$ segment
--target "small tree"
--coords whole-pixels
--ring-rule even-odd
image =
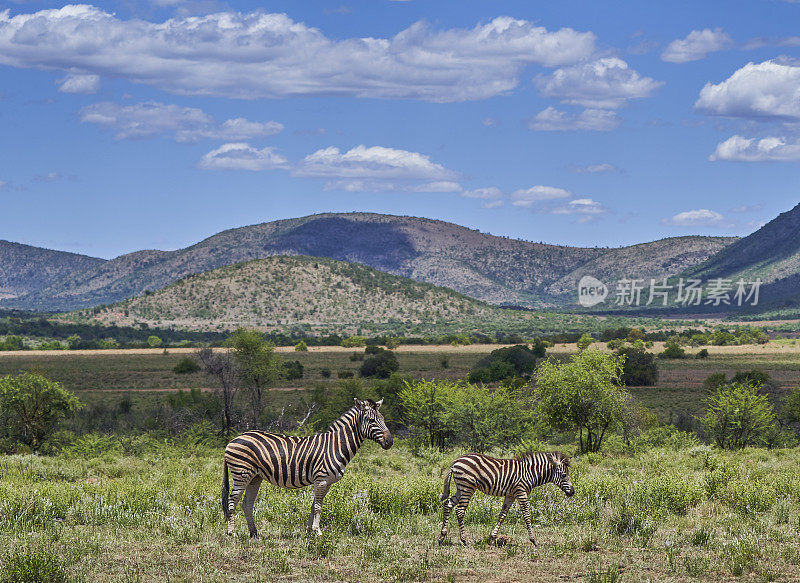
[[[774,411],[766,396],[758,393],[758,387],[752,384],[732,383],[721,386],[709,399],[707,414],[699,421],[720,448],[727,449],[737,449],[760,443],[768,432],[774,427],[775,417]]]
[[[685,357],[685,350],[681,347],[677,337],[673,336],[665,342],[665,350],[658,354],[659,358],[674,359],[680,359]]]
[[[177,374],[189,374],[193,373],[198,372],[201,368],[197,361],[191,357],[185,356],[173,367],[173,372]]]
[[[226,353],[214,353],[211,348],[204,348],[197,353],[197,357],[207,374],[218,379],[220,386],[215,392],[221,402],[222,418],[222,429],[226,437],[230,437],[231,430],[234,423],[233,414],[233,400],[239,388],[240,380],[238,368],[232,356]]]
[[[375,377],[381,379],[388,379],[391,375],[399,370],[399,364],[395,354],[391,351],[378,348],[378,350],[373,350],[371,356],[365,359],[360,368],[360,373],[362,377]]]
[[[614,429],[621,423],[630,394],[620,386],[623,364],[619,357],[594,350],[585,350],[572,356],[570,361],[563,363],[547,360],[538,368],[536,392],[542,416],[554,427],[578,429],[581,452],[598,451],[607,432]]]
[[[249,391],[251,404],[252,427],[257,427],[263,410],[263,396],[268,387],[285,373],[282,358],[274,352],[274,344],[265,340],[261,332],[257,330],[240,328],[228,339],[227,344],[231,349],[231,353],[238,369],[241,386]],[[302,366],[291,368],[302,376]]]
[[[162,341],[159,337],[155,335],[152,335],[148,337],[147,341],[148,345],[152,348],[157,348],[161,346],[162,345]]]
[[[81,407],[80,403],[73,393],[64,389],[59,383],[52,381],[41,375],[33,373],[23,373],[18,375],[11,375],[0,378],[0,415],[4,420],[9,436],[25,444],[34,452],[38,451],[46,439],[52,434],[60,420],[71,415]]]
[[[582,351],[589,347],[595,340],[590,334],[584,333],[579,339],[576,343],[578,349]]]
[[[406,422],[416,434],[421,436],[433,447],[444,448],[448,441],[458,432],[461,422],[459,415],[459,393],[461,388],[460,384],[449,381],[422,381],[406,382],[405,387],[399,394]]]
[[[308,347],[306,343],[302,340],[296,344],[294,348],[295,352],[308,352]]]
[[[616,353],[620,356],[624,356],[624,361],[622,377],[622,384],[629,386],[651,386],[656,383],[658,376],[658,370],[655,361],[654,355],[644,350],[631,347],[623,347]]]

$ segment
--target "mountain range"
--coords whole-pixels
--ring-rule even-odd
[[[277,256],[314,256],[362,264],[380,271],[443,287],[491,304],[542,307],[574,305],[578,280],[586,273],[608,282],[624,277],[659,278],[674,275],[699,266],[738,240],[730,237],[684,236],[617,248],[561,246],[500,237],[439,220],[369,213],[327,213],[252,225],[223,231],[187,248],[171,251],[143,250],[108,260],[46,250],[10,243],[0,246],[0,307],[44,311],[67,311],[114,303],[160,289],[186,277],[241,262]]]

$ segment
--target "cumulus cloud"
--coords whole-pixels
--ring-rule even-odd
[[[616,167],[610,164],[606,163],[599,164],[594,164],[582,166],[573,166],[572,168],[573,172],[580,174],[592,174],[610,172],[616,171],[618,169]]]
[[[115,139],[139,139],[156,137],[161,134],[171,134],[174,140],[180,142],[195,142],[203,138],[231,141],[241,141],[276,134],[284,128],[280,123],[272,121],[264,122],[255,122],[242,118],[235,118],[219,123],[201,109],[154,102],[139,103],[135,105],[125,106],[109,102],[88,105],[80,111],[80,118],[83,122],[96,124],[116,132]]]
[[[245,143],[226,143],[204,155],[198,164],[199,168],[209,170],[238,170],[259,171],[286,168],[290,167],[287,159],[274,151],[274,148],[268,147],[260,150]]]
[[[471,190],[465,190],[460,193],[463,196],[469,198],[475,198],[485,200],[492,200],[502,198],[503,193],[498,187],[486,187],[484,188],[479,188]]]
[[[342,153],[337,147],[330,147],[319,150],[305,157],[294,169],[295,176],[321,178],[404,180],[444,180],[454,178],[457,174],[430,160],[428,156],[415,152],[378,146],[368,147],[360,145]]]
[[[531,207],[543,201],[549,201],[566,198],[573,194],[569,191],[561,188],[539,185],[524,189],[517,190],[511,194],[512,202],[512,206]]]
[[[607,210],[602,204],[590,198],[579,198],[568,202],[567,204],[557,207],[551,211],[554,214],[572,214],[581,215],[588,217],[605,213]]]
[[[621,123],[621,119],[612,111],[597,109],[587,109],[576,115],[572,115],[551,106],[540,112],[527,122],[529,129],[540,131],[610,131],[616,129]]]
[[[707,28],[702,30],[693,30],[683,39],[678,39],[671,42],[662,53],[661,60],[674,63],[684,63],[705,58],[709,53],[729,49],[733,44],[731,37],[720,28],[712,29]]]
[[[100,85],[100,78],[96,75],[69,75],[59,81],[59,92],[78,94],[92,94],[96,93]]]
[[[800,162],[800,143],[788,139],[784,137],[768,137],[761,139],[743,137],[738,134],[717,145],[715,152],[708,157],[712,161],[770,162]]]
[[[675,226],[718,226],[722,224],[724,220],[723,214],[707,209],[695,209],[678,213],[669,218],[662,220],[663,223]]]
[[[735,72],[726,80],[718,84],[707,83],[701,91],[694,107],[699,111],[711,115],[763,120],[773,120],[796,121],[800,119],[800,66],[789,63],[781,63],[770,60],[757,64],[749,63]]]
[[[540,75],[535,82],[543,95],[568,103],[591,108],[616,109],[623,106],[630,99],[647,97],[664,83],[648,77],[642,77],[636,70],[630,69],[624,60],[614,57],[607,57],[558,69],[549,75]]]
[[[403,98],[442,102],[483,99],[510,91],[517,86],[519,74],[532,63],[552,67],[574,63],[591,55],[595,49],[595,34],[564,28],[553,32],[527,21],[502,16],[470,29],[433,30],[421,21],[389,38],[328,39],[319,29],[294,21],[285,14],[222,12],[200,16],[179,16],[160,23],[137,19],[125,20],[94,6],[71,5],[12,16],[9,10],[0,11],[0,64],[23,68],[33,68],[121,78],[180,94],[209,95],[246,99],[277,98],[299,95],[333,95],[393,99]]]

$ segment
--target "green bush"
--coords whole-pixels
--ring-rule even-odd
[[[533,348],[523,345],[517,345],[494,350],[487,356],[478,361],[470,373],[468,379],[469,383],[492,383],[516,376],[528,377],[535,369],[538,357],[544,354],[545,348],[542,342],[536,341]]]
[[[297,360],[293,361],[287,361],[283,362],[283,374],[285,379],[290,380],[299,379],[303,378],[304,374],[304,366]]]
[[[709,357],[709,353],[708,349],[704,348],[699,351],[698,352],[696,356],[697,359],[706,359]]]
[[[193,358],[186,356],[181,359],[173,368],[173,372],[177,374],[188,374],[198,372],[201,368],[198,362]]]
[[[370,357],[365,359],[360,368],[360,373],[362,377],[375,377],[381,379],[387,379],[400,368],[396,355],[391,351],[378,347],[378,351],[374,351]]]
[[[73,393],[64,389],[59,383],[54,382],[39,374],[33,373],[21,373],[0,378],[0,413],[0,432],[5,428],[5,436],[25,445],[35,452],[39,450],[45,441],[54,431],[58,423],[63,419],[70,416],[80,408],[80,403]]]
[[[651,386],[656,383],[658,376],[658,370],[655,361],[654,355],[644,350],[632,348],[621,348],[617,351],[617,355],[624,357],[623,371],[621,376],[621,380],[624,385],[637,386]]]
[[[295,352],[308,352],[308,348],[307,344],[303,341],[302,340],[296,344],[294,348]]]
[[[751,445],[763,444],[765,436],[774,427],[775,419],[773,408],[765,395],[759,394],[757,386],[751,384],[732,383],[720,386],[714,395],[709,398],[707,414],[699,420],[711,438],[723,449],[738,449]]]
[[[665,344],[665,350],[657,355],[659,358],[670,359],[678,359],[685,358],[685,350],[680,345],[676,337],[671,337]]]

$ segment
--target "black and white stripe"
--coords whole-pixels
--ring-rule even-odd
[[[251,537],[258,536],[253,516],[253,508],[259,488],[263,480],[280,487],[297,488],[314,485],[314,501],[307,525],[307,531],[321,534],[319,523],[323,500],[332,484],[342,478],[345,468],[366,439],[372,439],[386,449],[391,447],[393,438],[386,425],[383,416],[378,410],[383,401],[355,400],[354,405],[332,424],[326,432],[306,437],[299,437],[255,431],[249,431],[232,440],[226,447],[224,455],[222,491],[222,505],[227,524],[227,534],[232,535],[234,531],[234,511],[239,500],[244,493],[243,506]],[[228,493],[228,473],[233,477],[233,489]]]
[[[548,483],[553,483],[563,490],[568,497],[575,493],[569,477],[570,459],[559,452],[525,453],[514,459],[500,459],[480,454],[469,454],[461,457],[453,463],[446,479],[443,493],[440,498],[443,502],[443,521],[438,542],[442,543],[446,536],[450,511],[455,508],[459,526],[460,543],[467,544],[464,527],[464,518],[466,510],[475,491],[479,490],[489,495],[505,497],[497,524],[492,532],[490,541],[496,541],[501,526],[510,508],[515,500],[519,503],[526,525],[530,541],[537,544],[533,536],[528,498],[531,490],[535,487]],[[450,498],[450,485],[451,479],[456,483],[456,493]]]

